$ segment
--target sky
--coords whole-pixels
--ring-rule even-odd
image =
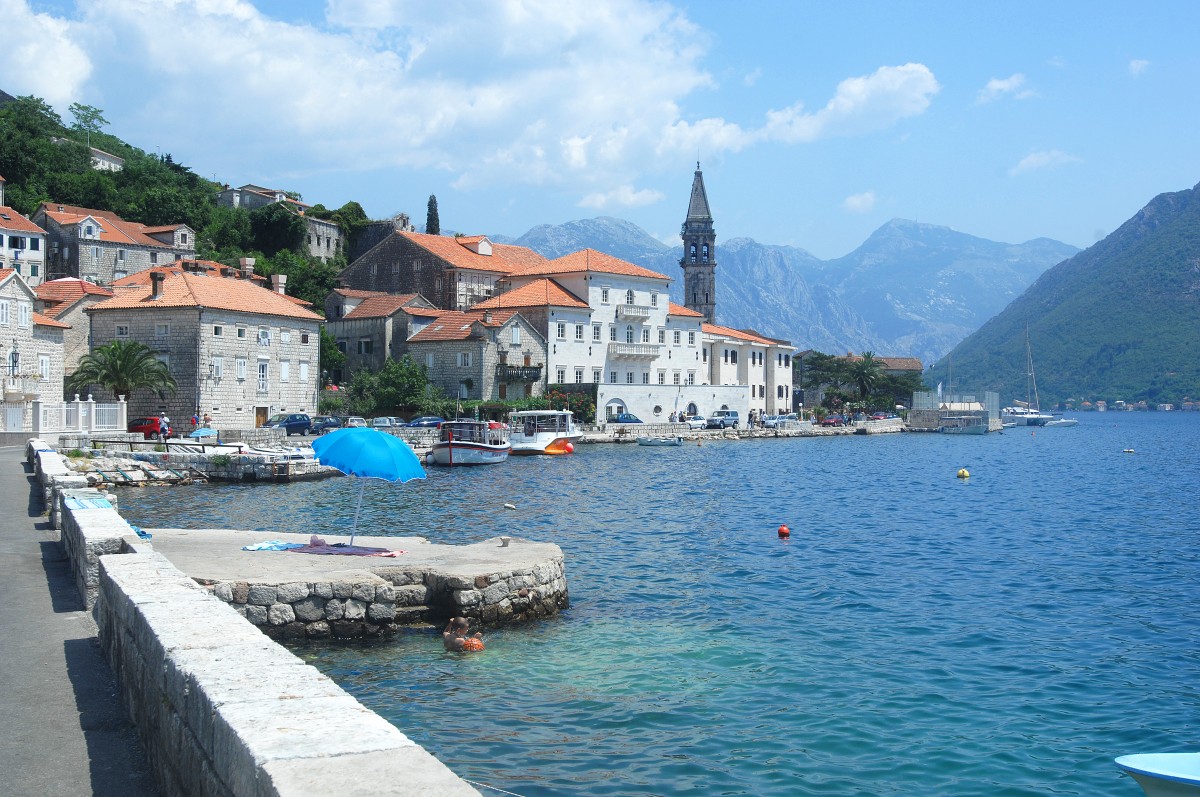
[[[103,109],[108,131],[149,152],[166,153],[204,177],[236,186],[251,183],[300,192],[305,201],[335,208],[353,199],[375,219],[406,212],[420,228],[430,194],[436,195],[442,229],[517,237],[532,227],[606,215],[627,219],[662,241],[677,245],[697,161],[701,164],[720,244],[737,236],[800,247],[823,259],[845,256],[891,218],[916,220],[1011,244],[1045,236],[1084,248],[1111,232],[1155,196],[1200,183],[1200,46],[1200,4],[1190,0],[1126,3],[1104,0],[953,2],[764,0],[693,2],[534,0],[0,0],[7,45],[0,49],[0,90],[43,97],[69,122],[74,101]]]

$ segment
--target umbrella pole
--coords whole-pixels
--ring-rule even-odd
[[[359,478],[360,488],[356,509],[354,524],[352,530],[350,545],[354,546],[355,537],[363,495],[365,487],[365,479]]]

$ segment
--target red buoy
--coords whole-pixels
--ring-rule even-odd
[[[785,524],[781,524],[778,529],[778,537],[781,539],[788,539],[790,536],[790,531],[789,527]]]
[[[574,449],[574,444],[568,441],[565,445],[565,451],[568,453],[573,453]]]

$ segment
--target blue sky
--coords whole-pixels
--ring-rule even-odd
[[[149,151],[168,152],[201,175],[236,185],[250,182],[299,191],[307,201],[333,207],[355,199],[375,218],[407,211],[420,226],[429,194],[437,194],[443,229],[517,236],[535,225],[608,215],[629,219],[664,241],[677,244],[697,156],[702,164],[720,242],[742,236],[801,247],[824,259],[845,255],[891,218],[912,219],[1014,244],[1043,235],[1085,248],[1127,219],[1155,195],[1200,183],[1198,3],[1166,1],[1136,5],[1112,2],[704,2],[444,0],[438,3],[373,0],[0,0],[10,40],[0,55],[0,89],[44,97],[65,116],[72,101],[103,108],[111,132]]]

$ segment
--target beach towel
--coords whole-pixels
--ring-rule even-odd
[[[291,543],[280,540],[269,540],[241,547],[244,551],[274,551],[287,550],[304,547],[302,543]]]
[[[371,556],[376,557],[397,557],[407,552],[402,550],[392,550],[385,548],[366,547],[341,543],[329,544],[323,539],[313,534],[308,545],[293,547],[289,549],[293,552],[326,555]]]

